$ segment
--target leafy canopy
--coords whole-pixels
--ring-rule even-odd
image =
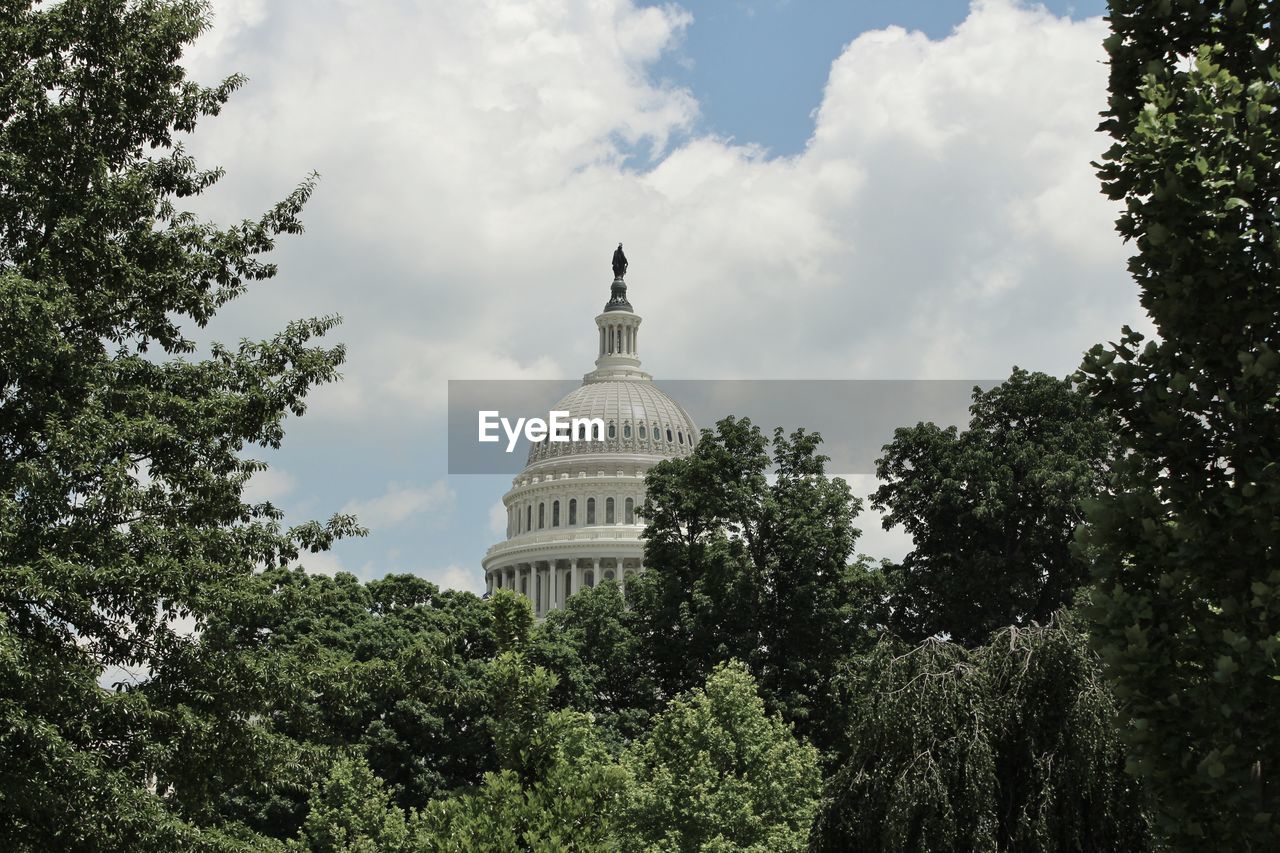
[[[867,657],[851,661],[840,686],[853,708],[847,760],[830,779],[810,844],[813,850],[951,851],[974,850],[1070,851],[1155,850],[1143,791],[1124,770],[1124,757],[1113,723],[1116,703],[1101,674],[1101,666],[1074,614],[1065,610],[1046,626],[1003,629],[986,645],[972,650],[933,638],[912,650],[887,637]]]
[[[204,5],[188,0],[65,0],[55,4],[6,3],[0,13],[0,650],[0,796],[7,818],[0,826],[0,847],[7,849],[177,848],[193,843],[166,809],[201,811],[208,805],[194,788],[160,804],[142,785],[174,794],[183,756],[173,745],[219,739],[245,747],[240,757],[251,765],[255,754],[244,725],[250,711],[213,700],[166,708],[140,693],[104,694],[93,683],[105,666],[148,668],[161,680],[192,664],[194,639],[174,630],[175,619],[202,619],[228,591],[263,564],[282,564],[358,529],[348,516],[285,530],[275,507],[242,501],[243,485],[263,465],[244,454],[249,447],[279,445],[286,414],[302,414],[308,389],[336,378],[343,351],[310,344],[338,321],[334,318],[299,321],[269,340],[214,347],[199,358],[190,330],[207,325],[219,308],[276,270],[265,258],[280,235],[300,233],[299,212],[315,186],[313,175],[262,216],[222,228],[181,210],[182,200],[207,191],[222,172],[198,167],[179,140],[217,112],[243,80],[235,76],[209,88],[187,80],[178,59],[207,23]]]
[[[816,749],[798,741],[779,715],[769,716],[745,667],[735,661],[714,668],[704,687],[674,700],[656,719],[649,733],[632,747],[627,758],[635,780],[628,794],[621,835],[623,850],[797,851],[804,849],[821,780]]]
[[[807,736],[819,741],[832,736],[840,710],[829,703],[825,687],[842,656],[869,643],[868,606],[877,589],[863,566],[850,562],[859,532],[852,523],[861,506],[843,479],[828,477],[818,435],[800,430],[788,435],[776,429],[771,444],[749,420],[728,417],[704,433],[691,456],[657,463],[649,472],[644,508],[647,572],[628,585],[660,687],[667,697],[699,685],[718,663],[737,658],[749,667],[768,703]]]
[[[964,430],[927,423],[897,429],[876,465],[880,484],[872,505],[883,512],[885,529],[900,525],[912,536],[914,548],[891,572],[892,631],[911,642],[942,633],[965,645],[978,645],[1004,626],[1046,622],[1088,578],[1087,564],[1072,552],[1074,528],[1084,520],[1083,502],[1101,492],[1112,452],[1112,431],[1088,398],[1074,390],[1070,382],[1015,368],[1009,379],[987,392],[974,388],[969,427]]]
[[[1136,249],[1128,264],[1159,337],[1151,342],[1126,327],[1117,343],[1092,348],[1081,367],[1087,391],[1117,415],[1122,454],[1115,467],[1114,492],[1094,504],[1084,545],[1095,552],[1094,632],[1122,705],[1122,724],[1132,770],[1153,786],[1164,829],[1178,846],[1268,850],[1280,846],[1280,564],[1280,104],[1280,4],[1271,0],[1182,0],[1158,3],[1112,0],[1110,21],[1110,100],[1102,127],[1116,140],[1098,169],[1105,192],[1125,205],[1116,228]]]

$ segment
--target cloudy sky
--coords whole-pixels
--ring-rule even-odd
[[[619,0],[219,0],[213,27],[186,57],[191,76],[208,83],[238,70],[250,78],[220,117],[203,125],[187,145],[204,163],[224,165],[228,176],[198,209],[221,221],[256,215],[315,169],[322,180],[304,216],[308,232],[281,245],[279,277],[227,308],[209,331],[220,340],[268,336],[294,317],[338,313],[345,321],[332,337],[349,347],[344,382],[315,391],[310,408],[253,486],[254,497],[276,500],[294,521],[355,510],[372,534],[305,563],[317,571],[344,568],[366,578],[406,570],[455,587],[482,589],[481,556],[506,525],[498,503],[509,477],[448,476],[443,414],[447,379],[574,377],[591,368],[597,342],[593,318],[609,293],[609,254],[619,240],[628,247],[630,299],[645,319],[644,366],[658,378],[957,378],[1005,376],[1013,365],[1065,375],[1091,344],[1113,337],[1123,323],[1145,328],[1107,203],[1089,165],[1107,146],[1095,129],[1106,96],[1101,0],[1072,3],[731,0],[658,4]],[[905,543],[864,515],[861,551],[899,557]]]

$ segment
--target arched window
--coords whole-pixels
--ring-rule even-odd
[[[678,442],[679,444],[683,444],[684,442],[682,430],[677,432]]]
[[[612,421],[608,425],[608,438],[613,440],[616,436],[616,426]]]
[[[520,581],[520,589],[521,593],[527,596],[528,594],[528,577],[522,577]]]
[[[592,588],[594,585],[594,576],[592,571],[586,571],[584,575],[584,587],[588,588]]]
[[[577,503],[576,499],[570,499],[568,506],[568,526],[574,526],[577,524]]]
[[[586,524],[591,525],[595,524],[596,508],[596,503],[594,498],[588,498],[586,505]]]
[[[545,503],[540,502],[538,506],[538,528],[541,529],[545,528]]]
[[[640,439],[646,439],[646,426],[642,424],[638,428],[639,432],[638,434]]]
[[[611,570],[606,570],[603,574],[603,581],[610,581],[614,580],[614,572]]]
[[[669,427],[666,431],[666,439],[668,443],[673,442],[673,436],[672,431]]]
[[[630,423],[625,423],[623,429],[623,437],[626,439],[630,439],[632,436],[632,429]]]
[[[532,506],[531,504],[526,507],[526,518],[525,531],[528,531],[532,529]]]
[[[564,596],[566,597],[572,593],[572,571],[564,573],[563,584]]]
[[[625,499],[624,507],[625,509],[625,523],[630,524],[634,524],[634,502],[632,498],[629,497]]]
[[[605,509],[605,524],[615,524],[615,502],[613,497],[606,498]]]
[[[552,505],[552,527],[560,527],[560,500],[555,500]]]

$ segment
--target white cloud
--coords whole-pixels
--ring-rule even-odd
[[[453,589],[472,592],[478,594],[483,593],[485,586],[483,575],[477,569],[465,567],[454,564],[442,569],[428,570],[423,576],[443,589]]]
[[[348,571],[342,560],[332,551],[315,553],[306,553],[301,556],[298,562],[306,571],[315,574],[334,576],[339,572]]]
[[[655,81],[651,65],[696,23],[676,6],[637,7],[631,0],[476,0],[368,7],[339,0],[271,4],[231,0],[189,64],[203,81],[240,69],[251,79],[218,119],[203,124],[190,146],[202,163],[227,166],[227,179],[200,204],[202,212],[228,222],[268,207],[314,167],[323,177],[304,215],[308,234],[280,243],[280,278],[230,305],[212,332],[222,339],[269,334],[296,316],[341,312],[346,322],[332,337],[349,345],[344,384],[317,390],[307,430],[421,438],[422,453],[444,454],[440,412],[447,379],[573,376],[588,371],[596,350],[595,316],[609,294],[608,254],[621,239],[631,258],[630,299],[645,319],[640,345],[646,369],[665,378],[982,378],[1006,376],[1012,364],[1066,374],[1090,345],[1113,336],[1123,323],[1147,329],[1113,224],[1118,208],[1101,196],[1091,165],[1108,145],[1094,130],[1105,102],[1104,21],[1073,21],[1006,0],[978,0],[963,23],[941,40],[896,28],[862,34],[834,57],[806,150],[786,158],[710,135],[690,135],[699,107],[690,92]],[[448,504],[439,484],[352,503],[375,529]],[[472,530],[487,534],[483,507]]]
[[[508,518],[507,509],[503,502],[500,500],[490,506],[489,517],[489,532],[495,536],[505,536],[507,529]]]
[[[341,513],[355,515],[360,523],[372,530],[394,526],[412,517],[425,513],[444,515],[452,510],[455,494],[444,481],[438,481],[425,488],[390,483],[384,495],[371,499],[350,501],[342,508]]]
[[[251,504],[270,501],[277,503],[296,488],[297,482],[293,475],[278,467],[270,467],[264,470],[256,472],[245,486],[243,493],[244,501]]]
[[[877,560],[884,559],[900,562],[914,547],[913,538],[900,527],[885,530],[882,524],[883,514],[872,507],[870,495],[878,488],[878,479],[872,474],[846,474],[841,476],[848,482],[853,494],[863,500],[862,511],[855,521],[855,525],[863,532],[855,546],[856,553],[869,555]]]
[[[690,93],[652,83],[646,67],[678,39],[691,18],[673,7],[636,8],[626,0],[580,6],[563,0],[516,3],[494,1],[380,8],[379,15],[346,3],[272,4],[195,65],[199,73],[246,69],[252,82],[195,140],[207,159],[230,167],[224,190],[210,201],[213,212],[233,217],[268,203],[314,166],[324,177],[306,215],[308,235],[283,245],[281,281],[231,308],[233,324],[274,328],[295,314],[341,311],[347,320],[336,336],[349,343],[348,389],[321,391],[315,417],[428,421],[438,416],[447,378],[572,376],[588,369],[595,350],[592,317],[608,295],[606,256],[619,238],[631,249],[631,299],[647,320],[642,354],[658,375],[919,377],[1004,375],[1016,360],[1065,373],[1089,345],[1139,314],[1123,269],[1124,249],[1112,232],[1113,206],[1101,197],[1089,163],[1105,146],[1093,129],[1105,95],[1101,21],[1074,22],[1001,0],[976,3],[966,21],[941,41],[895,28],[860,35],[835,59],[807,150],[792,158],[768,158],[759,149],[701,136],[664,148],[697,114]],[[634,142],[660,152],[652,165],[638,170],[623,163]]]

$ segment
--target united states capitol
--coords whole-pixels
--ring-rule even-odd
[[[549,409],[566,413],[567,421],[598,420],[604,423],[603,438],[593,434],[590,440],[531,442],[527,463],[503,498],[507,519],[505,539],[489,548],[483,559],[487,592],[509,588],[529,597],[537,617],[562,607],[573,593],[606,581],[617,581],[625,596],[627,581],[645,569],[643,527],[637,511],[644,501],[646,472],[661,460],[689,455],[698,438],[698,427],[684,408],[655,385],[652,376],[641,369],[639,338],[641,318],[628,299],[626,278],[627,261],[620,244],[613,258],[613,278],[607,303],[595,319],[595,365],[578,387]]]

